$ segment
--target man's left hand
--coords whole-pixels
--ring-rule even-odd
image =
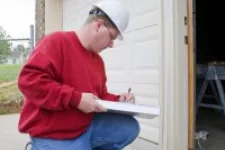
[[[120,95],[119,100],[121,102],[135,103],[135,99],[134,94],[130,93],[124,93]]]

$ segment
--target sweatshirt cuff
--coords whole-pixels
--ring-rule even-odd
[[[71,103],[72,107],[78,107],[79,104],[81,100],[82,93],[80,92],[78,92],[74,90],[72,94],[72,99]]]

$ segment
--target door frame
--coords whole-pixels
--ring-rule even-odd
[[[193,21],[193,0],[187,0],[187,18],[188,44],[188,148],[189,150],[193,150],[195,145],[194,140],[195,122],[195,63],[194,44],[194,34]]]
[[[192,123],[189,124],[189,122],[192,118],[190,113],[193,107],[189,107],[193,105],[193,90],[192,86],[193,74],[191,76],[188,74],[191,74],[193,69],[191,61],[192,61],[191,55],[192,55],[191,51],[192,49],[189,45],[192,40],[191,22],[185,20],[191,20],[190,11],[192,7],[192,0],[162,0],[163,4],[162,6],[163,14],[163,29],[162,27],[163,35],[163,67],[162,71],[163,75],[163,93],[161,106],[162,124],[161,143],[162,141],[162,150],[185,150],[192,149],[193,145],[192,138],[192,134],[189,134],[193,129]],[[185,41],[187,35],[188,39],[188,45]]]

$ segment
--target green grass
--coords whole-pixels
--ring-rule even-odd
[[[17,83],[13,83],[13,84],[6,86],[0,87],[0,104],[1,102],[14,101],[18,101],[22,100],[22,96],[18,88]]]
[[[0,64],[0,115],[2,114],[6,114],[19,112],[22,100],[22,96],[17,86],[17,83],[10,81],[16,81],[20,72],[22,65],[6,65]],[[8,83],[6,82],[10,82],[10,84],[1,84],[4,83]]]
[[[4,82],[9,82],[17,79],[19,73],[22,66],[20,63],[20,65],[14,64],[16,65],[5,65],[1,64],[0,67],[0,84]]]

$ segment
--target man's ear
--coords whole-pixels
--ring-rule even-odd
[[[100,20],[95,20],[96,27],[97,31],[98,31],[101,26],[104,22],[103,20],[99,19]]]
[[[94,30],[98,31],[100,27],[100,22],[99,24],[98,20],[96,20],[92,22],[92,26],[94,29]]]

